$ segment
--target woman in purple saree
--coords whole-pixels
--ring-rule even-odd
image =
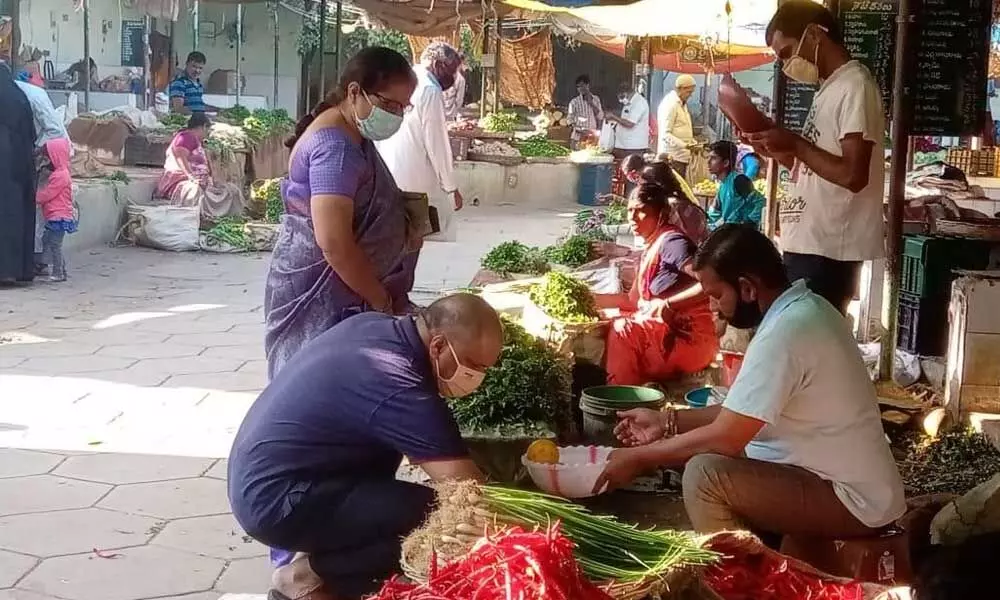
[[[265,290],[266,351],[269,378],[274,376],[303,345],[347,317],[370,310],[392,313],[406,310],[411,273],[407,262],[407,227],[404,203],[393,179],[371,142],[387,138],[398,130],[416,82],[412,70],[403,56],[386,48],[373,47],[365,49],[348,62],[338,87],[296,126],[287,179],[281,183],[286,213],[273,253]]]
[[[409,260],[405,206],[400,192],[372,142],[388,138],[398,130],[416,84],[412,68],[403,56],[387,48],[371,47],[361,51],[347,63],[337,88],[295,127],[288,176],[281,184],[286,213],[272,256],[265,289],[265,345],[269,379],[273,377],[296,352],[315,337],[352,315],[372,310],[398,314],[408,309],[413,266]],[[292,553],[272,548],[271,557],[276,566],[291,562]]]

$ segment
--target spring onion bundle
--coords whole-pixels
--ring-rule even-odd
[[[650,577],[662,576],[670,570],[681,566],[710,564],[718,558],[717,554],[701,547],[690,534],[666,530],[646,530],[620,522],[615,517],[595,515],[585,508],[562,499],[543,494],[493,486],[484,486],[482,490],[485,503],[501,520],[526,526],[546,529],[551,523],[560,522],[563,533],[576,544],[575,556],[585,575],[593,581],[614,580],[621,583],[637,582]]]

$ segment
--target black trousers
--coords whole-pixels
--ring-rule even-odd
[[[294,552],[310,553],[310,566],[322,579],[328,591],[338,598],[361,598],[378,591],[383,581],[400,570],[401,540],[425,521],[434,501],[434,491],[427,487],[386,478],[349,482],[337,481],[303,484],[303,489],[294,491],[288,500],[296,504],[289,516],[275,526],[259,531],[247,531],[250,535],[264,544]]]
[[[859,281],[861,262],[851,261],[840,261],[817,255],[785,252],[782,256],[788,278],[793,282],[803,278],[810,290],[826,299],[843,314],[846,314],[849,303],[856,295]]]

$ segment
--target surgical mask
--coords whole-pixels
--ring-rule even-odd
[[[435,368],[439,392],[444,398],[461,398],[474,392],[481,384],[485,377],[485,373],[465,366],[459,360],[450,342],[446,342],[456,364],[456,371],[452,376],[446,379],[440,375],[440,355],[435,364]]]
[[[629,96],[625,95],[619,95],[618,98],[619,103],[623,105],[629,102]]]
[[[368,117],[363,119],[358,116],[356,106],[354,110],[354,118],[362,136],[373,141],[381,141],[390,138],[402,127],[403,117],[385,110],[371,102],[367,93],[361,90],[372,109]]]
[[[737,303],[736,307],[732,316],[725,320],[732,326],[737,329],[752,329],[758,326],[763,320],[763,315],[757,302],[753,301],[747,302],[740,299]]]
[[[817,63],[819,46],[817,42],[813,61],[811,62],[800,55],[802,45],[806,35],[805,31],[800,39],[794,55],[788,59],[784,61],[782,70],[787,77],[797,82],[810,85],[816,85],[820,80]]]

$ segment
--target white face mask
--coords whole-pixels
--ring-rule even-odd
[[[818,84],[820,80],[817,63],[818,57],[819,43],[816,44],[814,58],[812,62],[799,55],[807,32],[803,32],[794,55],[784,61],[782,70],[787,77],[792,80],[800,83],[812,85]]]
[[[456,371],[452,376],[446,379],[440,375],[440,355],[435,362],[435,370],[438,381],[438,390],[444,398],[459,398],[469,395],[479,387],[485,378],[485,373],[466,366],[459,361],[451,343],[446,341],[449,349],[456,363]]]
[[[362,119],[358,115],[356,105],[354,109],[355,121],[362,136],[373,141],[381,141],[393,136],[401,127],[403,122],[403,117],[389,112],[374,104],[369,97],[367,93],[362,90],[364,97],[371,107],[370,115]]]

